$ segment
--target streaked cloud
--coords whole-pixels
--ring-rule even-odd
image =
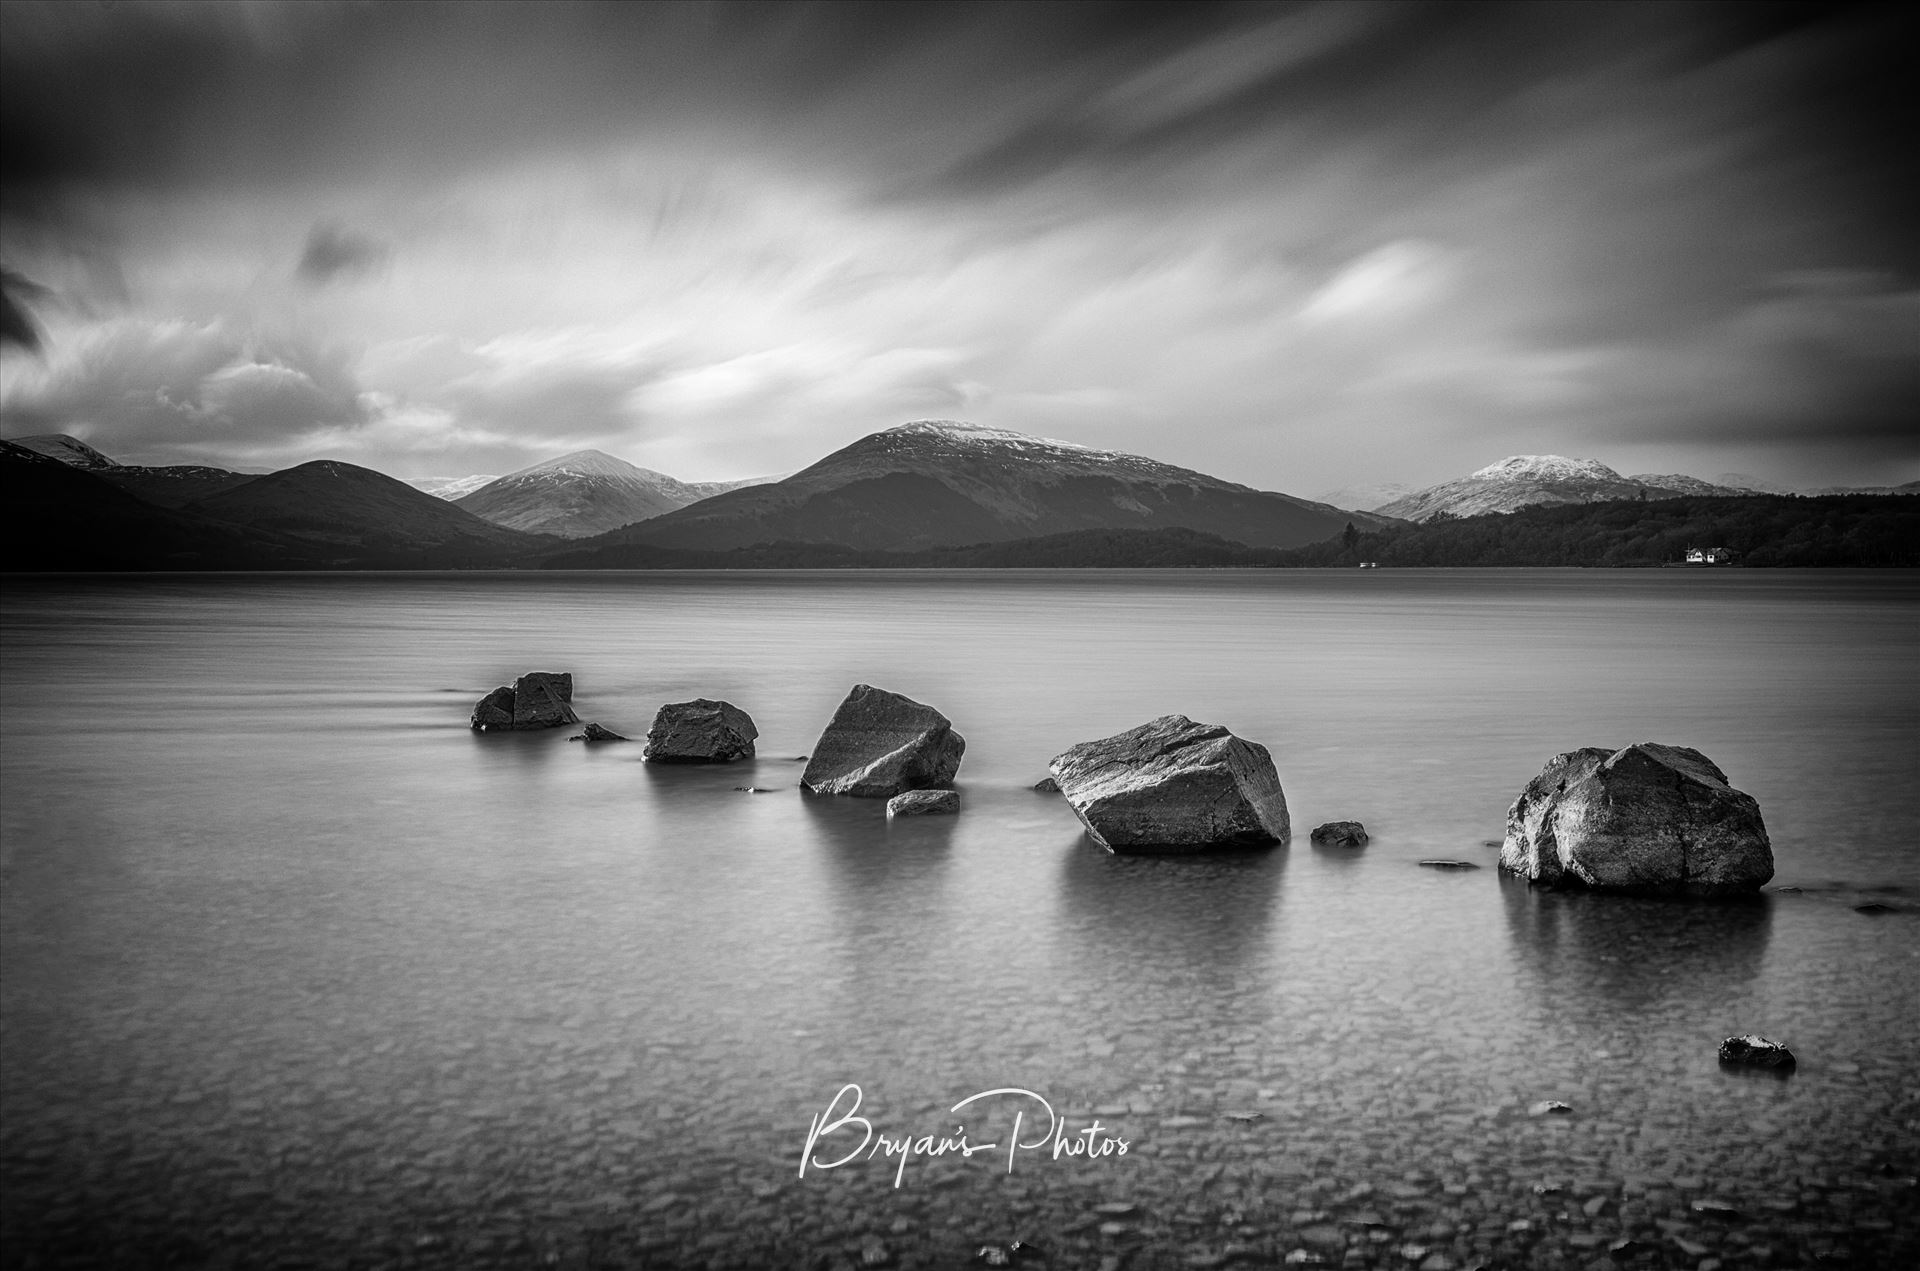
[[[1920,260],[1908,147],[1886,108],[1905,94],[1913,20],[1892,10],[1714,6],[1104,5],[13,5],[0,6],[0,114],[10,169],[0,226],[6,267],[49,288],[22,306],[48,333],[47,350],[0,353],[7,432],[86,429],[150,457],[304,453],[317,444],[408,474],[496,470],[587,444],[696,480],[796,468],[863,433],[917,415],[957,415],[1145,453],[1293,492],[1373,480],[1439,481],[1516,451],[1590,454],[1624,470],[1667,470],[1716,446],[1717,466],[1826,481],[1910,479]]]

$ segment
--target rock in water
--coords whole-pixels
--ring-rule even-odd
[[[470,727],[476,731],[535,730],[579,723],[571,707],[572,678],[570,673],[535,672],[521,676],[512,687],[501,687],[488,694],[476,707],[470,719]]]
[[[757,728],[747,713],[725,701],[698,699],[688,702],[668,704],[660,708],[649,733],[642,758],[653,763],[728,763],[753,756]]]
[[[914,790],[895,796],[889,800],[886,811],[888,817],[928,815],[956,815],[960,809],[960,797],[956,790]]]
[[[1060,794],[1060,787],[1057,781],[1052,777],[1048,776],[1035,783],[1031,788],[1035,792],[1045,794]]]
[[[1499,864],[1541,885],[1702,897],[1755,892],[1770,879],[1774,870],[1770,843],[1755,799],[1729,786],[1725,774],[1698,750],[1643,742],[1614,752],[1592,747],[1555,756],[1512,804]]]
[[[1796,1067],[1796,1060],[1791,1051],[1784,1045],[1753,1034],[1748,1034],[1724,1039],[1718,1050],[1719,1061],[1724,1064],[1751,1066],[1776,1069]]]
[[[1079,744],[1051,760],[1049,767],[1061,791],[1094,840],[1109,851],[1174,853],[1286,843],[1291,832],[1287,805],[1272,758],[1265,747],[1236,737],[1224,727],[1196,723],[1180,715],[1169,715],[1109,738]]]
[[[629,741],[627,737],[607,729],[595,722],[590,722],[585,725],[582,733],[569,738],[570,741],[599,742],[620,742]]]
[[[1331,846],[1350,847],[1362,847],[1370,841],[1362,823],[1355,821],[1334,821],[1317,826],[1311,831],[1310,838],[1312,842]]]
[[[860,683],[849,692],[820,738],[800,782],[810,793],[886,798],[911,790],[945,785],[955,777],[966,743],[941,712],[901,695]]]

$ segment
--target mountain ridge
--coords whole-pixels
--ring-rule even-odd
[[[497,525],[529,533],[544,533],[566,538],[586,538],[667,513],[754,481],[690,483],[632,464],[597,450],[589,449],[572,452],[508,473],[450,501],[456,506]]]
[[[916,550],[1028,538],[1085,529],[1184,527],[1255,546],[1291,546],[1339,533],[1350,519],[1372,527],[1382,518],[1242,485],[1140,456],[957,421],[918,420],[866,435],[780,481],[728,492],[593,540],[595,547],[643,542],[662,547],[720,550],[778,541],[832,544],[864,550]]]

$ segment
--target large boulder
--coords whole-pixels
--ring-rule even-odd
[[[1725,773],[1698,750],[1642,742],[1616,751],[1587,748],[1554,756],[1511,805],[1500,866],[1542,885],[1636,893],[1705,897],[1755,892],[1772,877],[1774,859],[1756,800],[1729,785]]]
[[[1049,767],[1061,791],[1096,843],[1115,852],[1175,853],[1286,843],[1290,834],[1289,812],[1275,767],[1266,747],[1238,738],[1222,726],[1196,723],[1180,715],[1169,715],[1109,738],[1079,744],[1053,759]]]
[[[470,718],[470,727],[477,731],[534,730],[574,724],[580,722],[571,707],[572,677],[570,673],[535,672],[521,676],[513,686],[496,688],[477,704]]]
[[[848,693],[817,743],[800,782],[811,793],[889,798],[909,790],[945,786],[956,775],[966,744],[940,711],[901,695],[860,683]]]
[[[757,728],[748,714],[727,702],[701,698],[687,702],[666,704],[659,709],[647,738],[643,759],[656,763],[725,763],[753,757]]]

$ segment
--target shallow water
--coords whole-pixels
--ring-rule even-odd
[[[1031,1240],[1055,1267],[1277,1261],[1297,1249],[1339,1265],[1584,1265],[1630,1236],[1675,1265],[1896,1265],[1918,1253],[1920,942],[1920,576],[1908,573],[1464,571],[261,576],[9,580],[0,621],[0,1237],[21,1265],[826,1266],[872,1254],[909,1267],[963,1264],[982,1244]],[[1507,803],[1555,751],[1644,739],[1699,747],[1761,802],[1777,855],[1773,890],[1749,906],[1536,894],[1493,869]],[[1066,805],[1027,788],[1065,746],[1177,711],[1269,745],[1286,787],[1297,839],[1273,852],[1174,860],[1111,857],[1086,842]],[[968,737],[961,816],[888,824],[878,802],[801,797],[797,761],[856,681],[932,702]],[[755,716],[761,757],[717,770],[643,765],[638,746],[568,744],[565,733],[475,736],[464,719],[482,692],[528,669],[573,670],[579,714],[638,738],[661,702],[722,696]],[[878,1158],[799,1172],[809,1124],[851,1082],[876,1133],[998,1143],[974,1156]],[[999,1087],[1034,1091],[1106,1156],[1006,1150],[1015,1112],[1030,1143],[1046,1112],[1024,1095],[951,1105]],[[1788,1042],[1801,1059],[1791,1080],[1721,1071],[1717,1041],[1750,1030]],[[1359,851],[1314,848],[1304,831],[1340,817],[1364,820],[1374,842]],[[844,1126],[815,1150],[830,1161],[861,1141]],[[1418,868],[1431,855],[1479,862],[1472,872]]]

